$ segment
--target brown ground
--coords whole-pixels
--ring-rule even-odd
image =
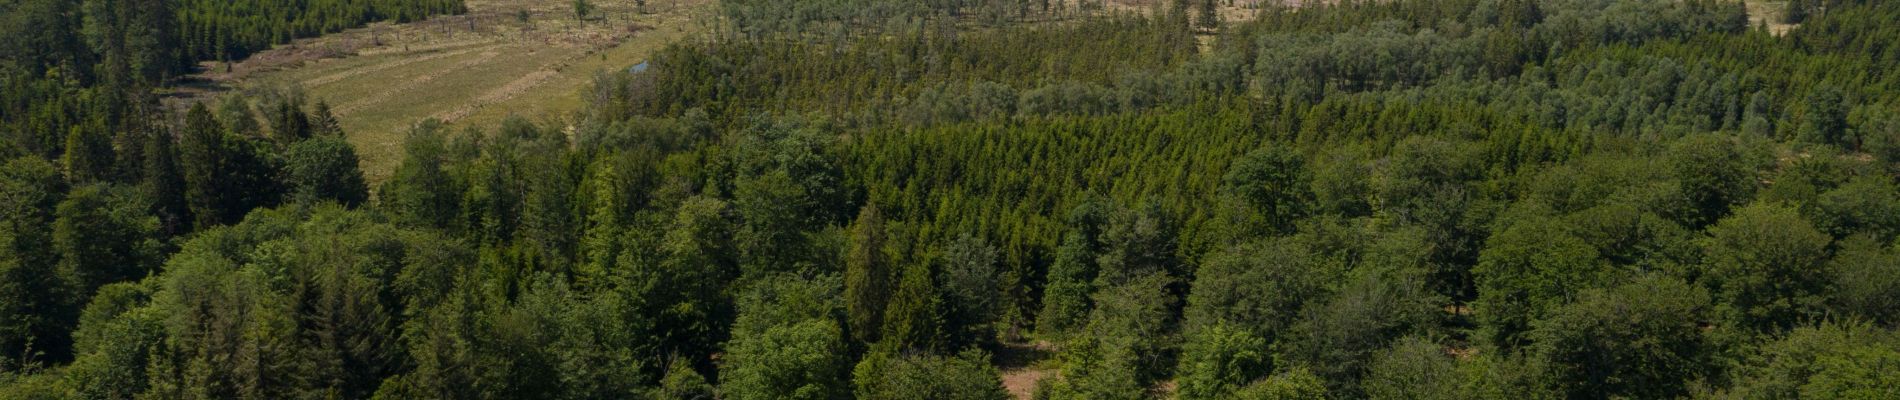
[[[1001,372],[1001,379],[1005,388],[1015,398],[1024,400],[1031,399],[1035,390],[1043,379],[1056,375],[1053,357],[1055,350],[1052,344],[1046,341],[1038,341],[1031,343],[1004,343],[1002,348],[996,355],[996,362]]]

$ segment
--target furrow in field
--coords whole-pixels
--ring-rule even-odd
[[[353,113],[371,105],[379,103],[401,93],[407,92],[443,76],[483,65],[501,54],[499,51],[490,50],[471,60],[465,61],[454,67],[427,73],[401,85],[397,85],[372,95],[348,103],[337,108],[337,113],[342,114]]]
[[[416,63],[457,56],[480,50],[491,50],[498,45],[492,44],[457,50],[441,52],[417,57],[406,57],[382,63],[352,69],[303,81],[304,87],[313,87],[322,86],[359,76],[383,71]]]

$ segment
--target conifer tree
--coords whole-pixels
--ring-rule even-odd
[[[144,135],[143,165],[140,186],[143,196],[149,203],[151,211],[160,221],[160,230],[167,237],[182,234],[191,230],[192,220],[187,199],[187,186],[179,165],[179,155],[175,140],[169,132],[154,132]]]
[[[21,157],[0,165],[0,358],[17,361],[56,361],[65,357],[68,342],[67,295],[55,269],[57,259],[49,227],[53,223],[54,209],[66,187],[53,165],[35,157]]]
[[[1799,24],[1804,22],[1808,19],[1811,6],[1809,4],[1810,0],[1789,0],[1786,4],[1782,20],[1783,23],[1790,24]]]
[[[1221,27],[1221,18],[1218,7],[1217,0],[1200,0],[1198,6],[1198,12],[1197,25],[1201,30],[1211,32],[1217,30]]]
[[[229,164],[226,152],[228,140],[222,126],[203,105],[199,104],[190,109],[186,115],[184,131],[179,146],[179,164],[183,176],[184,192],[193,226],[201,229],[225,223],[228,189],[225,185],[231,183],[223,180],[223,173]]]
[[[337,118],[333,113],[329,104],[325,101],[319,100],[315,106],[310,118],[312,133],[316,135],[327,136],[342,136],[344,133]]]
[[[101,133],[75,125],[69,132],[65,140],[66,151],[61,159],[67,180],[74,185],[103,181],[110,178],[114,158],[110,140]]]
[[[303,112],[299,103],[292,101],[286,101],[279,103],[272,115],[271,122],[272,134],[279,143],[286,146],[311,137],[312,127],[309,116]]]
[[[866,343],[877,342],[885,324],[886,306],[891,300],[895,277],[891,261],[886,253],[886,233],[883,218],[875,205],[867,205],[861,210],[857,219],[852,225],[849,252],[846,258],[845,283],[845,295],[849,326],[853,339]]]
[[[390,179],[383,183],[379,192],[379,206],[391,215],[399,225],[452,230],[460,212],[462,189],[444,167],[448,160],[447,145],[442,132],[445,128],[438,121],[430,120],[419,124],[410,131],[405,139],[403,159]]]
[[[944,344],[942,325],[941,301],[930,268],[927,264],[917,263],[906,268],[896,290],[892,295],[886,312],[880,345],[887,349],[932,351],[941,349]]]

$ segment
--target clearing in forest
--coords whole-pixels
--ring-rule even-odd
[[[623,73],[667,44],[709,29],[715,0],[648,0],[643,14],[634,0],[594,0],[586,19],[578,18],[569,1],[497,0],[467,0],[469,13],[404,24],[382,23],[284,45],[233,64],[207,63],[198,86],[183,89],[242,90],[260,88],[301,88],[310,102],[328,101],[361,157],[363,171],[373,183],[386,178],[400,161],[402,140],[410,125],[428,118],[439,118],[458,128],[465,126],[492,127],[511,114],[542,121],[566,117],[583,106],[581,93],[597,73]]]

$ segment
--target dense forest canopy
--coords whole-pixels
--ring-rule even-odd
[[[1724,0],[1397,0],[1261,6],[1242,19],[1225,2],[1177,0],[1136,12],[1087,1],[720,1],[721,31],[662,49],[643,73],[600,73],[581,112],[556,124],[519,119],[459,131],[433,120],[414,125],[392,177],[369,183],[329,108],[289,90],[164,110],[151,94],[196,61],[234,58],[285,39],[464,9],[457,1],[246,2],[50,1],[0,3],[5,21],[0,182],[0,398],[358,398],[1005,399],[1021,388],[1037,399],[1899,398],[1900,386],[1900,74],[1900,2],[1804,0],[1765,20],[1801,23],[1783,35],[1752,23],[1744,3]],[[1047,373],[1029,388],[1014,382],[1023,368]]]

